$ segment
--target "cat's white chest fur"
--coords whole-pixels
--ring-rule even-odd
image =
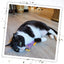
[[[47,33],[47,31],[45,30],[40,30],[40,33],[43,38]]]
[[[31,37],[27,34],[25,32],[17,31],[17,35],[23,36],[25,40],[25,45],[29,44],[30,43],[35,39]]]

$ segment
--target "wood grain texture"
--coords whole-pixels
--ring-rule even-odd
[[[47,41],[45,42],[43,42],[39,43],[32,47],[30,52],[25,51],[21,53],[14,52],[10,47],[5,47],[5,55],[19,56],[28,57],[38,58],[47,59],[54,59],[55,57],[55,55],[56,51],[55,53],[56,49],[56,41],[51,39],[47,36],[45,37],[47,37]],[[6,42],[4,43],[8,44],[8,42],[13,35],[13,32],[14,34],[20,25],[28,20],[37,20],[41,21],[45,23],[56,30],[57,32],[58,25],[59,24],[55,22],[44,18],[37,15],[38,14],[32,13],[24,13],[20,14],[14,14],[16,15],[9,14],[7,27],[6,40]]]

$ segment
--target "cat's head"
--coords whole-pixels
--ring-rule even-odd
[[[18,35],[15,33],[14,32],[12,39],[10,43],[5,46],[10,46],[14,51],[19,52],[18,46],[20,47],[24,47],[25,45],[25,41],[23,36]],[[18,50],[16,50],[17,48]]]

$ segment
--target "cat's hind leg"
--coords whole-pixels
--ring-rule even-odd
[[[54,30],[50,29],[47,34],[50,38],[57,40],[57,34]]]
[[[48,34],[49,38],[54,39],[54,36],[50,33],[48,31],[47,36]]]

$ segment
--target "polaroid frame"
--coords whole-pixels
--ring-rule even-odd
[[[24,3],[24,4],[20,2],[8,2],[7,4],[6,13],[6,17],[5,28],[4,35],[5,33],[4,37],[5,35],[4,40],[3,50],[2,53],[3,53],[2,56],[3,58],[7,58],[5,57],[10,58],[15,58],[21,60],[21,59],[25,59],[28,60],[26,59],[32,60],[45,61],[56,61],[58,56],[58,49],[60,40],[60,36],[61,24],[60,20],[61,21],[62,8],[60,7],[51,6],[45,5],[46,6],[42,5],[34,4],[30,4]],[[57,42],[56,51],[55,60],[47,59],[34,58],[28,57],[24,57],[20,56],[22,57],[17,56],[5,55],[4,56],[5,45],[6,35],[7,29],[8,17],[9,4],[22,5],[31,6],[40,7],[49,8],[60,9],[59,24],[58,27],[58,35]]]

